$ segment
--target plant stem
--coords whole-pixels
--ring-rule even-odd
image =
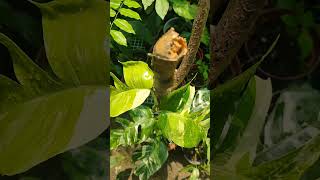
[[[188,46],[188,52],[186,56],[183,59],[180,66],[179,67],[176,72],[175,75],[174,83],[170,90],[173,90],[177,88],[182,82],[188,73],[189,73],[190,69],[194,62],[198,51],[199,45],[200,47],[201,36],[204,29],[205,28],[208,17],[210,6],[210,0],[199,0],[198,6],[198,10],[197,15],[193,23],[193,26],[191,35]]]
[[[265,0],[231,0],[228,5],[226,10],[218,24],[211,33],[211,64],[209,74],[209,80],[211,88],[215,83],[220,74],[229,66],[231,62],[235,57],[245,41],[249,38],[250,32],[256,21],[259,14],[262,10],[265,4]]]
[[[155,94],[155,93],[152,89],[151,94],[154,100],[153,110],[156,111],[158,110],[158,107],[159,103],[156,95]]]

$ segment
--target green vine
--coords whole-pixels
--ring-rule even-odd
[[[127,46],[127,39],[123,32],[132,34],[136,34],[132,26],[124,17],[133,19],[137,20],[141,20],[141,19],[140,15],[135,11],[131,9],[136,9],[141,8],[141,5],[137,2],[133,0],[111,0],[110,3],[110,16],[112,19],[110,22],[110,33],[113,40],[118,44],[123,46]],[[113,25],[114,25],[118,28],[116,30]],[[120,18],[119,15],[124,16]],[[126,8],[122,6],[126,6],[128,8]]]

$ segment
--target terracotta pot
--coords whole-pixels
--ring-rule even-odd
[[[281,75],[275,72],[269,72],[262,67],[264,66],[260,66],[257,71],[268,77],[279,80],[294,80],[303,78],[307,76],[313,72],[318,66],[320,64],[319,53],[319,37],[313,32],[309,32],[310,34],[313,38],[313,48],[311,53],[309,57],[304,62],[306,69],[302,72],[296,73],[298,74],[288,75]],[[260,14],[260,19],[263,19],[259,22],[275,22],[280,19],[281,15],[290,15],[295,14],[294,12],[289,10],[283,9],[268,9],[264,11],[263,11],[261,15]],[[257,56],[252,54],[250,51],[249,45],[250,41],[245,42],[245,51],[248,57],[254,61],[258,61],[261,57],[262,55]],[[280,40],[281,42],[281,38],[280,36]]]

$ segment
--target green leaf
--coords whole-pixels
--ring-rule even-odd
[[[40,8],[42,15],[43,32],[46,49],[46,53],[49,62],[55,74],[64,82],[74,85],[84,84],[88,85],[97,83],[100,84],[110,82],[106,75],[109,71],[109,67],[107,61],[107,55],[105,52],[105,46],[107,23],[101,23],[107,20],[109,12],[106,11],[107,7],[107,2],[100,0],[95,0],[85,3],[81,0],[69,0],[62,3],[60,0],[57,0],[46,3],[37,3],[33,1],[34,4]],[[94,29],[95,33],[87,33]],[[81,18],[81,23],[77,22]]]
[[[173,112],[181,112],[181,111],[186,109],[189,110],[191,105],[191,103],[195,93],[195,88],[189,84],[186,85],[177,89],[165,96],[161,98],[159,106],[160,110],[165,110]]]
[[[110,33],[113,39],[119,44],[125,46],[127,46],[127,40],[125,36],[124,36],[122,32],[114,30],[110,30]]]
[[[111,117],[115,117],[139,106],[146,100],[150,93],[150,89],[132,89],[125,91],[118,90],[111,86],[110,91],[111,89],[110,100],[110,115]]]
[[[245,90],[246,86],[250,79],[254,76],[256,69],[260,64],[267,56],[275,46],[280,36],[278,36],[266,53],[261,59],[261,60],[251,67],[244,72],[240,75],[218,87],[212,90],[211,91],[211,106],[215,107],[211,113],[215,115],[215,121],[212,122],[211,129],[214,132],[212,136],[217,141],[213,141],[213,150],[217,150],[218,145],[220,136],[226,134],[223,134],[225,128],[229,126],[226,120],[229,116],[231,114],[235,113],[237,105],[237,103],[240,99],[244,90]],[[224,106],[220,106],[221,103]]]
[[[139,106],[146,100],[150,93],[150,90],[153,86],[153,71],[149,68],[147,64],[141,61],[128,61],[123,63],[123,70],[124,78],[128,87],[128,88],[119,80],[113,75],[112,76],[115,80],[115,84],[116,88],[111,85],[111,94],[110,98],[111,108],[110,116],[115,117],[125,112],[135,108]]]
[[[296,0],[278,0],[277,3],[276,7],[277,6],[279,8],[289,9],[293,10],[296,6]]]
[[[220,154],[216,154],[213,158],[214,173],[221,179],[256,179],[260,179],[255,177],[246,178],[248,172],[252,171],[252,164],[255,157],[256,156],[257,146],[260,140],[260,135],[262,131],[272,98],[272,94],[271,83],[270,79],[268,80],[263,80],[257,77],[253,77],[250,81],[246,90],[248,94],[242,97],[242,102],[249,102],[254,101],[253,104],[248,107],[241,107],[246,104],[239,104],[236,115],[231,114],[229,119],[235,120],[235,119],[239,118],[241,122],[244,122],[241,132],[238,132],[237,136],[233,137],[237,140],[230,144],[229,149]],[[220,162],[215,161],[220,157],[224,157],[224,160]],[[231,130],[226,130],[228,131],[223,133],[230,133]],[[249,95],[253,93],[256,95]],[[245,100],[247,96],[248,100]],[[253,99],[250,97],[254,97]],[[249,107],[249,111],[247,110]]]
[[[114,86],[115,84],[116,89],[123,90],[128,90],[129,88],[122,82],[111,72],[110,73],[110,74],[114,81]]]
[[[168,157],[168,153],[166,145],[161,141],[157,140],[159,141],[155,141],[150,144],[144,145],[139,149],[134,152],[132,158],[136,166],[134,170],[134,174],[138,176],[140,180],[146,180],[150,178],[153,174],[159,170],[166,161]]]
[[[207,163],[209,167],[211,163],[211,155],[210,151],[211,153],[210,147],[211,143],[209,142],[211,141],[210,138],[211,137],[207,137],[205,140],[205,142],[207,149],[206,154],[207,152],[207,158],[208,162]]]
[[[117,9],[118,9],[123,1],[124,0],[110,0],[110,6],[111,8],[116,10]]]
[[[194,19],[196,15],[197,11],[197,5],[192,5],[188,2],[183,0],[173,0],[173,9],[175,12],[175,13],[184,18],[190,20]]]
[[[288,26],[293,28],[294,27],[298,26],[299,24],[299,22],[297,18],[295,17],[297,16],[289,15],[283,15],[282,17],[281,15],[281,20]]]
[[[43,30],[48,60],[59,79],[53,77],[37,65],[12,41],[4,35],[0,33],[0,43],[7,47],[12,58],[14,70],[18,83],[4,76],[0,75],[0,175],[12,175],[24,172],[36,165],[49,159],[58,154],[80,146],[94,139],[108,127],[109,123],[107,119],[107,90],[108,76],[106,76],[108,60],[104,45],[104,41],[107,34],[105,21],[107,17],[107,2],[100,0],[90,1],[89,5],[76,1],[52,1],[48,3],[35,4],[40,7],[43,17]],[[97,31],[94,35],[87,32],[87,27],[93,27]],[[76,18],[82,18],[82,23],[74,23]]]
[[[106,113],[107,108],[106,103],[108,99],[105,94],[107,89],[100,87],[87,87],[72,88],[58,91],[54,93],[49,93],[40,97],[35,97],[30,100],[26,100],[16,105],[9,107],[5,110],[1,111],[0,124],[1,133],[0,134],[1,143],[0,164],[0,174],[12,175],[23,172],[40,163],[54,156],[72,148],[79,146],[95,138],[108,127],[108,123]],[[89,132],[87,134],[83,135],[83,131]],[[50,144],[42,142],[52,142]],[[11,161],[14,157],[15,161]]]
[[[319,151],[320,147],[320,136],[318,135],[310,140],[305,146],[297,150],[288,153],[284,156],[278,159],[264,163],[258,166],[254,167],[247,172],[247,174],[258,179],[262,177],[266,177],[270,179],[283,180],[281,179],[290,180],[299,180],[307,169],[309,168],[319,159],[320,155]]]
[[[310,28],[315,25],[315,21],[313,15],[311,11],[308,11],[304,13],[301,17],[299,15],[300,21],[301,25],[302,23],[303,28]]]
[[[124,3],[124,4],[130,8],[140,8],[141,7],[139,3],[135,1],[131,0],[125,0]]]
[[[190,180],[199,180],[200,174],[200,172],[198,168],[193,168],[191,175],[189,179]]]
[[[201,37],[201,42],[206,45],[208,46],[209,44],[209,39],[210,41],[208,29],[206,28],[205,27],[203,33]]]
[[[110,17],[115,17],[116,13],[113,9],[110,9]]]
[[[151,109],[149,107],[145,106],[141,106],[139,107],[134,109],[129,112],[130,117],[136,122],[140,120],[141,119],[149,119],[153,118],[153,113]]]
[[[154,81],[153,76],[154,78],[154,74],[152,71],[145,62],[139,61],[128,61],[121,63],[123,64],[123,68],[124,78],[127,85],[131,88],[147,89],[151,89],[153,86]]]
[[[263,80],[256,76],[255,78],[250,81],[253,83],[249,83],[249,88],[254,85],[255,92],[254,105],[250,114],[250,117],[248,117],[248,122],[240,140],[231,157],[228,164],[233,164],[239,161],[245,154],[249,152],[249,156],[250,164],[251,165],[256,155],[257,147],[259,140],[267,115],[271,103],[272,95],[272,87],[270,79],[266,80]],[[256,81],[254,84],[252,81]],[[242,112],[245,113],[247,112]]]
[[[135,32],[132,27],[130,23],[127,23],[129,22],[123,19],[116,19],[115,21],[114,19],[114,24],[122,30],[128,33],[136,34],[135,33]]]
[[[139,106],[139,107],[134,109],[129,112],[130,117],[132,118],[135,123],[139,123],[141,127],[141,131],[139,135],[139,141],[140,143],[143,142],[149,138],[152,134],[154,130],[155,119],[154,118],[152,110],[149,107],[145,106]]]
[[[169,9],[169,4],[168,0],[156,0],[155,8],[157,13],[161,18],[163,20],[167,13]]]
[[[276,45],[280,37],[280,35],[278,35],[274,42],[272,44],[267,51],[261,58],[257,63],[252,66],[240,75],[229,81],[225,83],[221,86],[219,86],[216,88],[211,91],[213,91],[212,94],[213,97],[218,98],[220,95],[221,97],[225,90],[226,91],[240,92],[239,89],[243,89],[246,84],[251,78],[254,75],[257,68],[271,52]]]
[[[233,106],[232,107],[233,109],[227,115],[227,121],[224,122],[223,127],[224,131],[220,132],[225,136],[218,138],[216,148],[219,148],[220,151],[223,151],[228,148],[233,147],[233,145],[237,143],[239,134],[242,134],[245,128],[248,123],[248,121],[252,112],[255,101],[256,94],[255,85],[255,81],[251,79],[248,84],[243,93],[241,93],[240,97],[233,102],[232,101]],[[221,120],[219,116],[217,116],[219,120],[220,122]],[[220,102],[224,103],[224,100]],[[227,129],[225,128],[228,127]]]
[[[301,54],[301,58],[304,59],[309,57],[313,49],[313,39],[310,34],[307,30],[303,30],[299,35],[298,39],[298,43],[300,48]]]
[[[192,148],[197,146],[203,138],[206,132],[204,128],[201,126],[195,121],[187,116],[182,115],[182,114],[167,112],[163,112],[159,115],[158,120],[158,126],[161,131],[166,138],[178,145],[182,147],[188,148]]]
[[[141,20],[141,19],[140,15],[136,12],[130,9],[125,8],[121,8],[119,11],[121,15],[136,19],[137,20]]]
[[[116,129],[111,130],[110,141],[111,149],[115,149],[119,146],[130,146],[136,144],[141,143],[147,140],[152,134],[154,129],[153,128],[155,121],[152,112],[150,108],[145,106],[141,106],[136,108],[129,111],[130,117],[132,118],[132,122],[126,119],[120,118],[116,118],[116,122],[120,123],[122,126],[122,128]]]
[[[133,121],[130,121],[126,119],[120,118],[116,118],[116,122],[120,123],[123,127],[119,129],[115,129],[111,131],[110,139],[111,149],[114,149],[121,145],[126,146],[130,146],[136,144],[141,143],[147,140],[153,132],[153,127],[155,123],[155,120],[153,116],[152,112],[150,108],[145,106],[141,106],[129,111],[131,117]]]
[[[110,146],[111,150],[117,148],[117,147],[122,145],[125,146],[130,146],[138,142],[138,132],[139,124],[137,124],[133,123],[126,119],[122,118],[116,118],[115,121],[121,124],[123,128],[124,129],[114,129],[111,131],[110,138]]]
[[[142,0],[143,5],[145,10],[151,5],[152,5],[152,3],[156,0]]]
[[[196,112],[206,109],[204,108],[208,108],[210,105],[210,91],[207,89],[202,89],[198,90],[192,102],[191,108],[191,112]]]
[[[61,88],[61,83],[53,79],[48,73],[43,70],[32,61],[15,43],[6,36],[0,32],[0,43],[6,46],[8,49],[13,61],[14,70],[15,74],[21,85],[16,85],[18,84],[13,81],[2,76],[2,82],[5,83],[8,81],[8,87],[4,83],[4,88],[11,87],[9,88],[17,91],[26,91],[32,95],[36,95],[48,92],[57,89]],[[24,90],[16,90],[20,88]]]

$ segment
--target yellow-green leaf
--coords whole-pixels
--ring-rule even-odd
[[[168,139],[172,141],[176,144],[182,147],[189,148],[196,147],[200,142],[203,138],[206,132],[207,131],[203,128],[192,119],[189,118],[181,114],[175,113],[167,112],[165,113],[161,113],[159,116],[158,125],[162,132],[164,136]]]
[[[164,19],[169,9],[169,4],[168,0],[156,0],[155,8],[157,13],[161,18],[162,19]]]
[[[123,68],[124,78],[127,85],[131,88],[151,89],[153,87],[154,79],[154,74],[152,71],[145,62],[139,61],[128,61],[123,63]]]
[[[145,10],[151,5],[152,5],[152,3],[156,0],[142,0],[143,5]]]
[[[120,6],[123,0],[110,0],[110,7],[114,9],[118,9]]]
[[[110,33],[113,39],[119,44],[125,46],[127,46],[127,41],[125,36],[119,31],[114,30],[110,30]]]
[[[109,81],[106,75],[109,70],[109,66],[106,60],[107,56],[105,49],[107,23],[105,23],[109,14],[106,1],[100,0],[91,0],[86,3],[82,0],[67,0],[63,1],[59,0],[55,0],[47,3],[40,3],[32,2],[39,7],[42,13],[42,18],[44,42],[46,49],[46,53],[49,62],[55,74],[65,82],[76,85],[85,84],[105,83]],[[78,23],[80,19],[82,23]],[[88,33],[92,31],[95,33]]]
[[[125,5],[131,8],[140,8],[141,7],[139,3],[135,1],[131,0],[125,0],[124,3]]]
[[[110,9],[110,17],[115,17],[116,13],[113,9]]]
[[[137,20],[141,20],[141,19],[140,15],[136,12],[130,9],[125,8],[121,8],[119,11],[121,15],[128,17],[133,18]]]
[[[125,91],[118,90],[115,88],[111,86],[110,103],[110,115],[111,117],[115,117],[120,115],[123,113],[135,108],[139,106],[146,100],[150,93],[150,89],[133,89]]]
[[[136,34],[135,33],[135,32],[133,28],[129,22],[123,19],[116,19],[115,21],[114,19],[114,24],[122,30],[128,33]]]
[[[11,40],[4,35],[0,33],[0,42],[8,49],[13,61],[13,69],[18,80],[14,81],[0,74],[0,175],[12,175],[24,172],[38,164],[66,151],[80,146],[94,139],[108,127],[109,123],[107,116],[107,78],[108,58],[104,46],[107,35],[106,31],[107,3],[103,0],[92,0],[87,4],[80,0],[54,0],[47,3],[35,3],[41,9],[45,47],[51,67],[59,78],[54,77],[36,64]],[[95,29],[96,34],[88,34],[88,27]],[[78,18],[82,19],[81,23],[74,22]]]

